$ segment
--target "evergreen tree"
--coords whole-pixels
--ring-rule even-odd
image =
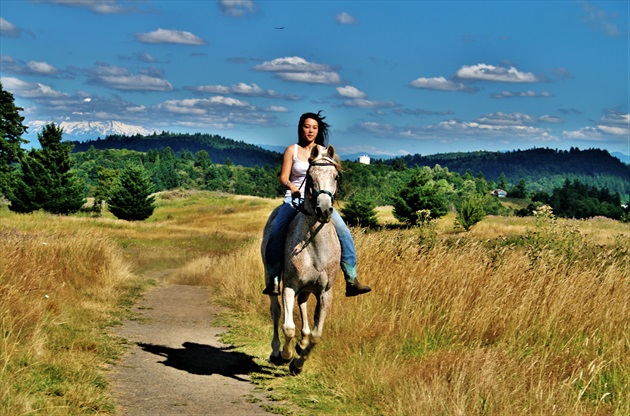
[[[72,170],[74,163],[70,156],[72,145],[68,143],[61,143],[63,130],[52,122],[44,127],[38,137],[41,146],[41,150],[33,149],[20,159],[21,170],[9,193],[10,209],[17,212],[30,212],[41,208],[51,213],[58,214],[70,214],[78,211],[85,202],[85,185],[79,181],[76,172]]]
[[[20,137],[26,132],[28,127],[22,124],[25,119],[19,113],[23,108],[15,106],[13,95],[9,92],[4,90],[0,82],[0,194],[7,194],[8,187],[10,183],[10,179],[13,172],[12,164],[17,162],[22,152],[20,145],[28,142]]]
[[[147,219],[152,215],[155,208],[154,204],[155,196],[149,196],[153,191],[153,186],[146,171],[142,165],[134,164],[128,164],[122,171],[110,192],[107,201],[109,211],[119,219],[134,221],[141,221]]]
[[[422,220],[419,216],[422,211],[427,211],[430,219],[439,218],[447,213],[448,201],[443,188],[440,183],[433,180],[429,172],[420,170],[400,192],[393,202],[393,213],[394,217],[401,221],[411,225],[415,225]]]
[[[378,221],[374,202],[365,197],[355,196],[350,198],[348,202],[341,210],[342,217],[349,226],[356,226],[374,228],[378,226]]]

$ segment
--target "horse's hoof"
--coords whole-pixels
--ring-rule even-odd
[[[283,358],[281,354],[277,356],[270,355],[269,360],[273,365],[280,366],[285,365],[292,361],[292,358],[288,359],[288,360]]]
[[[298,368],[294,361],[291,361],[289,368],[290,372],[291,375],[295,376],[299,375],[302,371],[302,367]]]

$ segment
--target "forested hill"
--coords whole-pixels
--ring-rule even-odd
[[[70,142],[74,145],[73,152],[82,152],[87,151],[92,147],[99,150],[110,149],[125,149],[146,152],[150,150],[161,150],[170,147],[173,152],[178,153],[183,150],[189,151],[193,154],[201,150],[207,151],[213,163],[223,164],[229,159],[233,164],[247,167],[260,166],[279,166],[281,162],[281,155],[276,153],[242,141],[237,141],[216,135],[198,133],[192,134],[179,134],[167,132],[162,132],[147,136],[137,135],[132,136],[116,135],[109,135],[104,139],[100,139],[81,142]]]
[[[449,153],[424,156],[416,154],[386,161],[385,163],[396,165],[404,161],[407,167],[422,166],[434,167],[436,164],[463,175],[469,170],[476,177],[481,171],[485,178],[495,180],[503,174],[513,183],[523,178],[531,182],[539,182],[545,178],[549,179],[558,177],[591,178],[606,178],[610,180],[624,182],[625,194],[630,190],[630,165],[625,164],[605,150],[595,149],[582,150],[574,148],[568,151],[557,150],[545,148],[538,148],[527,150],[519,150],[507,152],[489,152],[483,151],[463,153]]]

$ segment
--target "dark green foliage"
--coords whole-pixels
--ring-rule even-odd
[[[363,196],[355,196],[350,198],[348,202],[341,210],[341,214],[348,226],[356,226],[374,228],[378,226],[378,221],[374,202]]]
[[[215,163],[224,164],[228,158],[234,165],[249,166],[264,166],[269,165],[280,166],[282,157],[279,153],[266,150],[254,145],[216,135],[198,133],[192,134],[183,134],[163,132],[147,136],[137,135],[133,136],[111,135],[102,140],[94,140],[82,142],[75,142],[75,152],[87,151],[92,146],[97,149],[125,149],[146,152],[169,148],[176,153],[183,151],[194,154],[202,150],[207,152]]]
[[[141,221],[147,219],[153,214],[155,197],[151,195],[153,187],[146,171],[141,165],[135,164],[128,164],[121,172],[109,193],[107,200],[108,208],[111,213],[120,219],[131,221]]]
[[[549,199],[549,203],[552,208],[555,215],[560,217],[581,219],[588,218],[600,215],[619,220],[622,216],[624,211],[621,205],[621,199],[619,194],[612,194],[606,189],[599,190],[594,187],[590,187],[582,183],[576,179],[572,182],[567,179],[561,188],[556,188]]]
[[[61,142],[63,131],[53,123],[45,126],[38,135],[41,150],[34,149],[20,158],[20,165],[21,169],[10,189],[8,197],[11,203],[9,207],[12,211],[26,213],[41,209],[54,214],[70,214],[78,211],[85,202],[85,185],[78,179],[76,172],[72,170],[74,162],[70,157],[71,144]]]
[[[17,161],[22,153],[21,144],[28,142],[20,137],[27,132],[27,126],[23,125],[24,118],[19,113],[23,108],[15,106],[13,95],[9,92],[4,90],[0,82],[0,194],[6,194],[8,186],[12,179],[13,173],[12,165]]]
[[[575,148],[568,150],[557,150],[546,148],[536,148],[527,150],[518,150],[507,152],[490,152],[484,151],[460,153],[450,153],[422,156],[417,154],[403,157],[408,167],[441,165],[446,166],[453,172],[463,174],[468,170],[475,172],[483,171],[486,180],[498,181],[501,174],[505,174],[506,182],[495,186],[507,191],[521,179],[526,179],[530,191],[542,190],[550,193],[554,188],[562,186],[565,178],[578,179],[583,183],[602,189],[607,189],[612,193],[619,193],[624,201],[630,200],[630,165],[625,164],[605,150],[597,149],[582,150]],[[392,166],[397,159],[385,161]]]
[[[463,200],[457,212],[456,223],[468,232],[470,228],[483,219],[486,214],[483,207],[484,205],[483,197],[480,195],[474,194]]]
[[[434,180],[429,171],[421,170],[402,188],[398,196],[393,202],[393,215],[400,221],[412,225],[416,225],[424,220],[427,215],[429,219],[439,218],[447,213],[448,201],[444,187]]]

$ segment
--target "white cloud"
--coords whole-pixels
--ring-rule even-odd
[[[421,77],[416,79],[411,82],[411,86],[415,88],[435,90],[446,91],[468,91],[471,90],[462,83],[455,82],[447,79],[443,77],[433,77],[431,78]]]
[[[135,12],[140,11],[135,7],[126,7],[120,4],[118,0],[38,0],[39,2],[43,2],[60,5],[74,7],[84,8],[98,14],[111,14]]]
[[[0,18],[0,35],[4,36],[13,37],[18,37],[20,33],[20,30],[13,24],[5,19],[1,17]]]
[[[46,62],[30,61],[26,65],[29,70],[34,74],[47,75],[55,74],[59,72],[56,68]]]
[[[627,144],[630,140],[630,114],[615,112],[609,112],[598,121],[595,126],[588,126],[572,131],[563,131],[563,136],[568,139],[602,141],[618,141]]]
[[[301,72],[324,71],[329,71],[331,68],[327,65],[312,63],[309,62],[303,58],[296,56],[289,57],[277,58],[271,61],[264,62],[264,63],[254,66],[253,70],[275,72]]]
[[[342,97],[359,99],[366,98],[367,94],[362,91],[361,91],[354,87],[347,85],[349,86],[341,87],[337,87],[336,89],[337,91]]]
[[[462,66],[456,73],[456,77],[463,80],[474,81],[508,82],[522,83],[527,82],[536,82],[540,80],[533,74],[528,72],[521,72],[512,66],[508,68],[484,64],[476,64],[478,65],[466,66]]]
[[[536,98],[541,97],[546,98],[553,97],[552,93],[546,91],[540,92],[542,93],[537,93],[531,90],[514,92],[506,91],[502,91],[498,93],[492,95],[493,98],[514,98],[521,97]]]
[[[303,58],[297,56],[277,58],[271,61],[267,61],[261,64],[254,66],[254,70],[270,72],[274,72],[278,78],[286,81],[307,83],[328,84],[335,84],[341,82],[341,78],[337,72],[333,71],[331,67],[327,65],[309,62]]]
[[[147,33],[139,33],[135,35],[138,40],[143,43],[157,44],[166,43],[192,45],[203,45],[207,43],[206,41],[187,31],[169,30],[158,28],[157,30]]]
[[[241,82],[232,86],[214,85],[206,85],[194,87],[187,87],[187,89],[202,93],[219,94],[223,95],[232,94],[244,96],[255,97],[280,99],[291,100],[299,100],[299,97],[292,95],[282,95],[271,89],[266,90],[254,83],[250,84]]]
[[[369,108],[373,109],[380,108],[387,108],[394,107],[395,103],[391,101],[376,101],[364,99],[354,99],[352,100],[348,100],[344,102],[344,106],[348,107],[365,108]]]
[[[131,74],[128,69],[111,65],[102,64],[90,71],[89,77],[90,83],[101,85],[119,90],[130,91],[171,91],[174,89],[171,83],[159,76],[146,74]]]
[[[337,22],[341,24],[352,24],[357,23],[357,19],[353,16],[346,12],[340,12],[336,17]]]
[[[219,6],[223,14],[230,16],[236,17],[240,17],[245,15],[250,14],[255,12],[255,6],[253,1],[249,0],[220,0]]]
[[[0,77],[0,82],[5,90],[10,91],[16,96],[26,98],[36,99],[41,98],[53,98],[68,97],[67,94],[57,91],[46,85],[37,82],[33,83],[23,81],[17,78],[11,77]]]

